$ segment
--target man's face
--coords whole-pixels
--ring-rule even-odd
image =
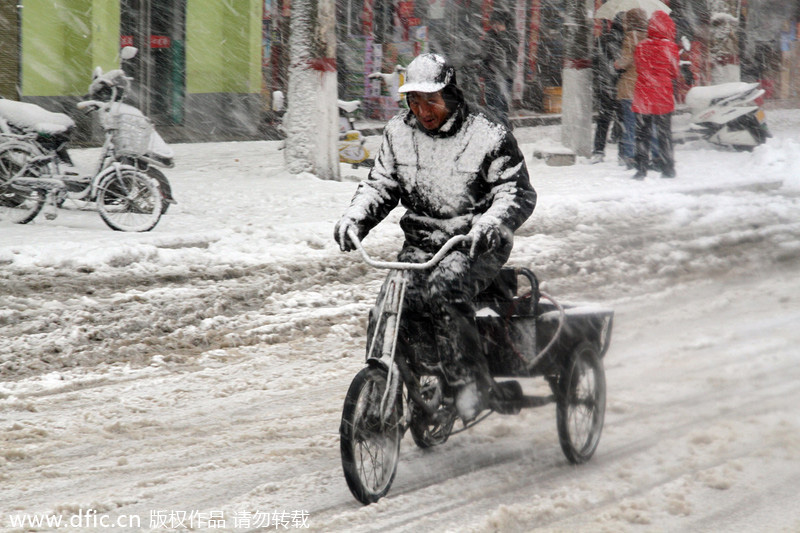
[[[438,129],[448,118],[449,112],[440,91],[435,93],[412,92],[408,93],[407,100],[409,107],[424,128],[429,131]]]

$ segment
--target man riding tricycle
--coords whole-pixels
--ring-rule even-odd
[[[511,131],[470,110],[456,81],[455,69],[439,54],[423,54],[411,61],[401,93],[405,93],[410,110],[389,120],[375,164],[367,179],[360,183],[349,208],[335,227],[335,238],[344,252],[359,248],[369,265],[390,269],[370,317],[367,340],[367,366],[355,376],[345,400],[340,431],[343,468],[350,490],[361,503],[373,503],[388,492],[396,472],[401,438],[408,428],[418,446],[427,447],[446,442],[459,418],[465,429],[481,420],[483,411],[514,414],[522,408],[556,402],[561,447],[572,462],[584,462],[594,453],[602,427],[605,404],[605,381],[601,359],[608,346],[613,312],[540,303],[538,281],[528,269],[503,269],[512,249],[514,232],[531,214],[537,201],[522,154]],[[400,202],[407,209],[400,222],[406,240],[396,262],[373,261],[363,249],[360,240]],[[551,385],[552,395],[541,397],[525,396],[518,381],[495,379],[544,376]]]

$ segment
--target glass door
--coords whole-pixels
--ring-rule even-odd
[[[132,102],[157,125],[173,125],[182,123],[185,92],[185,24],[186,0],[121,0],[121,46],[132,45],[140,50],[134,59],[123,62],[123,69],[134,78]]]

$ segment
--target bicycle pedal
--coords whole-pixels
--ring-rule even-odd
[[[518,414],[522,406],[524,395],[521,385],[518,381],[506,381],[497,383],[497,386],[490,394],[489,402],[491,409],[500,414]]]

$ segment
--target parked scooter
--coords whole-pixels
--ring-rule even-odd
[[[360,108],[361,102],[357,100],[348,101],[338,100],[338,106],[340,119],[339,150],[340,162],[351,164],[353,168],[358,168],[359,166],[370,167],[374,166],[374,159],[369,158],[369,152],[365,146],[365,138],[355,125],[355,114]]]
[[[361,100],[345,101],[337,100],[339,116],[339,128],[338,147],[340,163],[351,164],[354,169],[360,166],[369,167],[374,166],[374,159],[369,158],[369,153],[365,145],[366,141],[364,135],[355,127],[355,117],[361,106]],[[286,132],[282,122],[285,112],[285,97],[282,91],[274,91],[272,95],[272,114],[278,121],[275,127],[280,134],[285,138]]]
[[[154,166],[171,169],[174,165],[174,152],[153,127],[149,119],[137,108],[123,102],[126,93],[130,87],[130,80],[122,70],[112,70],[104,73],[101,68],[96,67],[89,89],[88,99],[104,102],[113,102],[114,112],[103,115],[101,120],[107,120],[114,116],[124,116],[126,123],[139,123],[140,130],[149,132],[147,146],[132,147],[128,150],[117,148],[117,154],[121,163],[132,165],[157,181],[162,193],[162,213],[166,212],[169,205],[175,203],[170,184],[165,175]],[[122,59],[132,59],[137,52],[137,48],[128,46],[123,49]],[[140,139],[143,143],[146,139]]]
[[[85,101],[78,103],[78,108],[90,111],[103,109],[100,118],[104,130],[128,130],[116,136],[114,156],[119,163],[132,166],[157,181],[162,197],[162,215],[169,205],[176,202],[173,197],[170,184],[165,175],[154,166],[172,169],[174,153],[140,110],[122,101],[130,87],[130,80],[120,68],[105,72],[98,66],[94,72]],[[55,152],[59,157],[54,161],[57,174],[65,176],[65,190],[60,193],[57,202],[60,207],[66,199],[89,203],[92,195],[91,180],[84,177],[74,166],[67,147],[75,127],[74,121],[67,114],[51,112],[31,103],[2,100],[0,104],[0,132],[9,134],[30,135],[44,153]],[[138,51],[135,47],[127,46],[120,51],[120,59],[132,59]],[[123,146],[123,138],[129,146]],[[102,104],[112,103],[110,107]]]
[[[758,83],[734,82],[711,86],[694,87],[687,92],[685,101],[691,113],[690,125],[684,128],[673,129],[673,142],[681,143],[702,139],[718,145],[738,150],[750,150],[766,141],[771,135],[768,129],[763,109],[754,101],[765,93]]]

